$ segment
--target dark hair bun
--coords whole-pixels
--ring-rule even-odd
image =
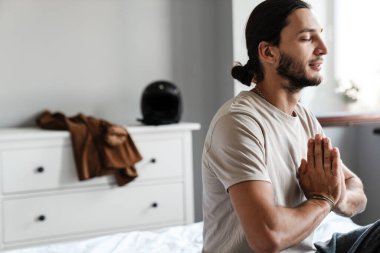
[[[247,65],[243,66],[239,63],[238,64],[234,66],[231,70],[231,74],[233,78],[239,81],[243,84],[249,86],[251,86],[252,81],[253,77],[253,72]]]

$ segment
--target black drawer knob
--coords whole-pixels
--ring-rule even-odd
[[[46,220],[46,219],[45,215],[41,215],[37,217],[37,221],[42,222]]]
[[[36,171],[38,173],[43,173],[45,171],[44,167],[41,166],[37,168]]]
[[[156,158],[151,158],[150,163],[156,163],[157,162]]]
[[[157,202],[153,202],[151,205],[152,208],[157,208],[158,207],[158,203]]]

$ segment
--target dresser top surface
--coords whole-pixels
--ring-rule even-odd
[[[16,127],[14,128],[0,128],[0,141],[12,140],[17,139],[40,138],[56,138],[69,137],[69,131],[51,130],[45,130],[35,127]],[[155,133],[162,132],[183,131],[200,130],[200,123],[179,123],[177,124],[172,124],[155,126],[141,125],[135,125],[125,126],[130,134],[141,133]]]

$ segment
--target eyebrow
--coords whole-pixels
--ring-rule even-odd
[[[301,30],[298,32],[298,34],[310,32],[317,32],[317,29],[307,28],[305,28]],[[321,28],[320,30],[321,34],[323,32],[323,28]]]

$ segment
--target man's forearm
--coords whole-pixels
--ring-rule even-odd
[[[363,185],[361,181],[358,177],[352,177],[345,180],[346,186],[346,191],[345,196],[341,203],[333,210],[338,214],[344,216],[351,217],[361,212],[365,209],[367,203],[367,199],[363,189]]]
[[[330,205],[328,202],[321,200],[311,199],[304,202],[298,206],[293,208],[290,208],[278,206],[270,212],[268,212],[262,216],[262,223],[265,223],[260,230],[259,234],[250,233],[249,229],[253,229],[253,225],[246,229],[246,233],[248,242],[252,241],[251,247],[258,252],[277,252],[293,246],[299,243],[312,233],[327,215],[330,211]]]
[[[308,200],[304,202],[298,206],[294,208],[277,207],[277,221],[273,228],[274,236],[280,239],[279,245],[281,250],[285,249],[299,243],[312,233],[327,215],[330,211],[330,206],[328,202],[321,200],[316,200]]]
[[[276,205],[274,201],[274,197],[271,184],[264,181],[248,181],[236,184],[229,188],[229,192],[233,206],[242,226],[247,240],[250,246],[254,251],[261,252],[277,252],[297,244],[307,237],[321,222],[330,211],[331,207],[327,201],[315,199],[308,200],[295,207],[285,207]]]

